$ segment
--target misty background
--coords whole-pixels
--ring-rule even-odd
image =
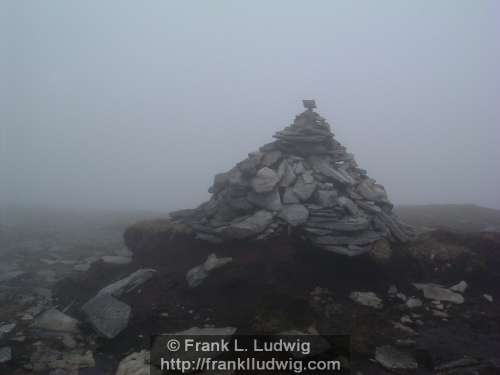
[[[194,206],[206,199],[214,174],[228,170],[250,152],[272,140],[272,133],[290,124],[296,114],[302,111],[302,98],[316,98],[319,113],[329,121],[338,140],[354,153],[358,164],[387,189],[390,198],[395,204],[471,203],[500,208],[500,70],[500,2],[492,1],[254,1],[166,2],[108,1],[60,1],[43,2],[13,1],[2,2],[0,29],[1,48],[0,205],[31,205],[64,208],[168,210]]]

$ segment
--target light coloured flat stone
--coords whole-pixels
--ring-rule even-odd
[[[115,375],[150,375],[150,370],[149,359],[150,355],[149,351],[143,350],[142,351],[133,353],[129,355],[122,360],[120,362]]]
[[[434,300],[443,301],[449,302],[457,304],[463,304],[464,300],[463,296],[448,289],[436,284],[431,284],[413,283],[414,287],[423,292],[425,298]]]
[[[382,309],[383,305],[383,302],[375,293],[371,292],[362,292],[356,291],[350,293],[349,298],[355,302],[359,304],[377,309]]]
[[[39,329],[52,331],[76,333],[80,330],[78,329],[79,321],[69,316],[54,308],[46,311],[36,318],[33,323],[33,327]]]
[[[231,262],[233,258],[229,257],[216,258],[218,257],[214,254],[210,254],[204,263],[193,268],[188,271],[186,275],[186,280],[189,286],[192,288],[196,287],[202,284],[204,280],[208,277],[209,273],[215,269],[219,268]]]
[[[112,295],[116,297],[132,291],[143,284],[147,281],[151,279],[156,272],[156,270],[152,269],[139,269],[127,277],[117,281],[101,289],[98,293],[98,295],[108,294]]]
[[[468,285],[466,281],[463,280],[449,288],[452,291],[457,292],[463,294],[466,290],[468,287]]]

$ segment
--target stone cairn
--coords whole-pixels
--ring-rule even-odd
[[[212,198],[195,209],[176,211],[171,214],[172,221],[186,224],[193,230],[197,238],[216,243],[229,240],[266,239],[292,227],[306,240],[320,248],[337,253],[351,256],[369,252],[377,241],[384,239],[394,242],[406,242],[414,236],[412,228],[401,222],[392,211],[393,206],[388,199],[384,187],[368,177],[366,171],[359,168],[353,156],[335,139],[328,123],[314,111],[315,105],[314,100],[304,100],[305,111],[297,116],[292,124],[274,135],[275,141],[265,145],[227,172],[216,175],[210,191]]]

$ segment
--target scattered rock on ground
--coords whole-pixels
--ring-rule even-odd
[[[78,332],[78,327],[79,321],[63,313],[58,310],[53,308],[46,311],[35,319],[33,326],[35,328],[52,331],[69,332],[75,333]]]
[[[428,299],[443,301],[449,302],[457,304],[463,304],[464,300],[463,296],[448,289],[440,285],[436,284],[430,284],[414,283],[415,288],[423,292],[424,297]]]
[[[413,356],[394,347],[390,345],[384,345],[376,348],[375,355],[375,360],[379,363],[384,367],[390,370],[410,370],[417,369],[418,365],[416,361]]]
[[[98,293],[98,295],[109,294],[118,297],[126,293],[128,293],[134,290],[152,278],[156,271],[157,270],[151,269],[139,269],[131,274],[125,278],[119,280],[101,289]]]
[[[452,291],[457,292],[463,294],[466,290],[468,287],[468,286],[467,282],[463,280],[449,288]]]
[[[189,270],[186,275],[186,280],[189,286],[192,288],[196,287],[202,284],[204,280],[208,277],[209,272],[215,269],[219,268],[233,260],[229,257],[217,258],[216,254],[210,254],[204,263]]]
[[[422,301],[418,298],[414,297],[411,297],[406,300],[406,306],[411,309],[417,308],[422,306],[423,305]]]
[[[126,357],[120,362],[115,375],[149,375],[150,373],[149,357],[150,355],[149,351],[143,350],[139,352],[135,352],[131,354]]]
[[[383,302],[375,293],[371,292],[362,292],[356,291],[354,292],[353,292],[349,295],[350,299],[362,305],[370,307],[377,309],[381,309],[383,306]]]
[[[494,301],[492,300],[494,300],[492,296],[488,294],[483,294],[483,299],[484,297],[487,301],[492,302]]]

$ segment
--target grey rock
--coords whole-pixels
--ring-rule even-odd
[[[234,198],[236,197],[231,197],[227,199],[227,203],[230,208],[239,212],[249,212],[253,209],[253,205],[245,198],[247,197],[240,197]]]
[[[150,375],[150,366],[149,362],[150,358],[150,353],[146,350],[141,350],[143,351],[133,353],[121,360],[116,371],[115,375]]]
[[[449,302],[457,304],[463,304],[464,300],[463,296],[448,289],[436,284],[431,284],[413,283],[414,287],[423,292],[425,298],[434,300],[443,301]]]
[[[358,208],[354,202],[350,199],[348,197],[342,196],[337,199],[338,204],[342,207],[346,209],[352,216],[359,216],[360,213]]]
[[[293,167],[293,171],[295,175],[299,175],[303,174],[306,170],[306,169],[303,163],[300,160],[296,162]]]
[[[309,216],[309,212],[305,206],[298,204],[294,204],[292,205],[288,205],[283,208],[280,213],[279,216],[292,226],[297,226],[302,224],[306,222]]]
[[[377,309],[381,309],[383,306],[383,302],[375,293],[371,292],[362,292],[356,291],[350,293],[349,298],[355,302],[365,306],[371,307]]]
[[[8,323],[4,324],[0,324],[0,341],[5,336],[12,332],[15,328],[16,327],[16,323]]]
[[[52,331],[65,332],[76,333],[79,331],[78,328],[79,322],[75,319],[56,309],[53,308],[46,311],[36,318],[33,324],[33,327],[39,329]]]
[[[289,204],[300,203],[300,200],[295,193],[294,193],[292,188],[287,188],[284,193],[283,196],[283,203],[285,204]]]
[[[259,170],[256,175],[251,181],[251,185],[253,189],[256,193],[262,193],[271,192],[278,183],[280,179],[276,173],[272,169],[265,167]]]
[[[337,169],[330,165],[326,159],[322,157],[316,156],[311,156],[308,160],[316,172],[325,176],[333,180],[343,184],[352,185],[354,182],[353,178],[347,173],[341,169]]]
[[[282,207],[281,199],[278,191],[277,190],[267,193],[258,193],[250,192],[247,197],[248,201],[260,208],[265,209],[269,211],[279,211]]]
[[[356,191],[362,196],[366,199],[372,201],[383,201],[387,200],[387,195],[385,190],[383,186],[375,183],[373,179],[366,178],[356,187]]]
[[[407,299],[405,303],[408,308],[412,309],[420,307],[424,304],[423,303],[419,298],[413,297],[411,297]]]
[[[468,286],[467,282],[463,281],[463,280],[449,288],[452,291],[457,292],[463,294],[466,290],[468,287]]]
[[[280,179],[279,187],[287,187],[292,185],[295,181],[297,177],[296,176],[292,168],[288,162],[287,160],[283,160],[278,169],[278,175]]]
[[[293,188],[293,193],[299,198],[301,202],[307,201],[313,194],[317,188],[317,184],[312,180],[312,182],[305,182],[310,180],[307,174],[302,174],[297,180]]]
[[[391,370],[410,370],[417,369],[418,365],[416,361],[412,356],[407,353],[400,350],[390,345],[384,345],[376,348],[375,355],[375,360],[379,363],[384,367]]]
[[[132,291],[146,282],[152,278],[156,271],[157,270],[151,269],[139,269],[131,274],[125,278],[119,280],[101,289],[98,293],[98,295],[102,295],[107,294],[112,295],[118,297],[124,294]]]
[[[273,214],[269,212],[264,210],[260,210],[251,216],[240,222],[235,223],[225,227],[219,228],[219,234],[226,238],[233,239],[243,239],[254,236],[264,231],[271,223],[273,219]]]
[[[237,165],[238,167],[241,171],[244,177],[250,177],[255,175],[257,171],[258,167],[259,164],[264,154],[260,152],[250,154],[248,158],[241,162]]]
[[[82,308],[83,311],[88,321],[97,332],[103,336],[110,339],[115,337],[127,327],[130,318],[131,310],[130,306],[118,300],[109,294],[100,294],[88,301]]]
[[[483,298],[487,300],[488,302],[492,303],[494,300],[492,296],[488,294],[483,294]]]
[[[282,156],[282,152],[278,150],[276,150],[264,154],[261,161],[261,165],[267,167],[269,167],[276,163],[280,160]]]
[[[231,262],[233,258],[229,257],[217,258],[216,254],[210,254],[204,263],[189,270],[186,275],[186,280],[189,286],[193,288],[199,286],[208,276],[211,271]]]
[[[12,358],[12,351],[10,347],[1,347],[0,350],[0,364],[3,363],[9,362]]]
[[[332,207],[336,205],[337,205],[337,199],[338,193],[334,190],[318,190],[316,193],[316,203],[321,206],[324,207]]]

